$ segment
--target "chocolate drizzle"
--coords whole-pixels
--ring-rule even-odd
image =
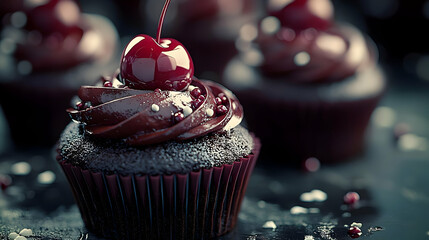
[[[177,122],[173,119],[174,114],[192,106],[193,101],[197,100],[191,93],[190,89],[180,92],[176,91],[144,90],[138,90],[121,87],[118,79],[114,78],[114,87],[88,86],[81,86],[78,95],[82,102],[91,102],[91,107],[81,110],[71,109],[67,110],[73,120],[85,124],[86,132],[94,136],[103,138],[122,139],[130,145],[144,145],[158,143],[173,140],[181,141],[202,136],[212,132],[231,129],[239,124],[243,117],[243,111],[241,105],[233,94],[221,85],[208,81],[193,79],[191,86],[198,87],[201,91],[200,99],[204,98],[201,104],[192,108],[192,112],[181,121]],[[225,114],[216,114],[216,106],[215,97],[223,93],[227,98],[226,106],[228,110]],[[153,105],[157,106],[154,111]]]

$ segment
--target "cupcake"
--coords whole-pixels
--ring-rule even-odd
[[[51,0],[49,1],[16,1],[7,8],[2,9],[2,18],[1,47],[0,58],[2,63],[0,67],[0,104],[8,121],[12,138],[15,144],[20,147],[35,146],[48,146],[53,145],[68,122],[67,114],[60,110],[70,105],[70,100],[82,84],[94,84],[99,78],[99,73],[107,70],[116,52],[117,46],[117,33],[110,21],[101,16],[81,13],[77,4],[70,0]],[[19,110],[25,107],[25,111]]]
[[[227,62],[237,54],[235,46],[235,41],[237,38],[240,27],[245,23],[255,19],[258,14],[258,3],[253,0],[243,0],[227,1],[207,0],[203,1],[197,0],[186,0],[178,5],[178,9],[183,14],[178,19],[179,25],[176,32],[173,35],[180,39],[187,47],[193,58],[198,65],[198,75],[214,77],[214,80],[219,81],[223,70]]]
[[[223,75],[224,84],[236,93],[245,110],[248,127],[260,137],[265,147],[263,151],[268,156],[283,156],[273,158],[282,162],[295,164],[313,156],[324,162],[337,162],[349,159],[363,151],[365,132],[371,114],[385,90],[386,82],[378,63],[378,53],[375,44],[357,29],[349,24],[333,21],[333,6],[329,0],[296,0],[281,4],[277,1],[270,1],[268,7],[268,16],[264,18],[256,25],[249,24],[245,25],[237,45],[241,53],[228,63]]]
[[[57,158],[70,184],[86,227],[102,237],[118,239],[204,239],[223,235],[234,227],[243,197],[260,149],[259,140],[239,125],[243,117],[242,107],[235,96],[221,85],[193,77],[193,61],[184,46],[174,39],[160,39],[160,27],[156,40],[146,35],[138,35],[126,46],[122,54],[120,69],[111,77],[104,77],[103,82],[95,86],[82,86],[78,93],[80,100],[75,107],[67,110],[73,120],[65,129],[58,143]],[[164,17],[169,0],[163,10]]]

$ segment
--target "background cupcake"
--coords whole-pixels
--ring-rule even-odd
[[[243,196],[260,148],[259,141],[245,129],[239,125],[243,117],[242,107],[233,94],[222,86],[210,81],[201,81],[193,77],[194,70],[192,60],[184,46],[174,39],[160,39],[159,27],[156,40],[146,35],[137,35],[126,47],[122,55],[120,71],[111,77],[104,78],[102,83],[97,86],[84,86],[78,91],[80,100],[74,109],[67,110],[74,121],[64,131],[59,141],[57,158],[71,186],[86,226],[100,236],[118,239],[199,239],[219,236],[231,230],[235,225]],[[166,2],[160,22],[161,24],[170,1]]]
[[[41,2],[25,1],[15,1],[11,4],[7,1],[1,4],[2,28],[1,36],[2,50],[0,56],[2,63],[0,69],[0,102],[10,127],[12,138],[17,146],[48,146],[55,142],[67,122],[67,116],[60,110],[68,106],[72,97],[81,85],[95,82],[110,63],[117,50],[117,33],[110,21],[103,17],[96,15],[82,14],[77,4],[71,0],[54,0]]]
[[[337,162],[355,155],[363,150],[365,130],[372,112],[385,89],[385,80],[377,63],[378,55],[376,47],[372,41],[351,25],[333,22],[333,7],[330,1],[295,0],[286,4],[278,4],[278,1],[270,1],[268,5],[268,16],[255,25],[250,24],[243,26],[243,30],[237,45],[242,52],[228,64],[224,74],[224,82],[236,92],[246,111],[246,118],[250,129],[256,132],[266,144],[264,152],[268,154],[280,154],[284,162],[295,163],[310,157],[316,157],[324,162]]]

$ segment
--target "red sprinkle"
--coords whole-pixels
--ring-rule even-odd
[[[222,103],[222,99],[220,97],[216,97],[215,100],[215,101],[217,105],[221,105]]]
[[[77,102],[76,105],[76,109],[79,110],[83,110],[84,108],[84,104],[81,102]]]
[[[218,93],[218,96],[222,101],[223,104],[227,104],[228,100],[228,99],[224,93],[220,93],[219,95]]]
[[[355,227],[350,227],[350,229],[348,231],[349,236],[352,238],[359,238],[362,234],[362,232],[360,228],[353,226]]]
[[[12,181],[11,177],[7,175],[0,174],[0,187],[3,191],[5,190],[11,185]]]
[[[205,100],[205,96],[204,95],[200,95],[198,98],[199,100],[204,101]]]
[[[317,158],[313,157],[310,157],[304,161],[304,167],[305,171],[311,172],[315,172],[319,170],[320,168],[320,162]]]
[[[160,88],[156,88],[154,91],[154,92],[159,93],[163,92],[162,91]]]
[[[196,98],[198,98],[202,93],[200,88],[195,88],[191,91],[191,95]]]
[[[360,195],[356,192],[349,192],[344,196],[343,200],[344,198],[344,203],[349,204],[347,205],[351,205],[357,203],[360,199]]]
[[[105,81],[103,85],[105,87],[112,87],[113,85],[112,86],[112,82],[108,81]]]
[[[184,114],[181,112],[176,112],[174,115],[174,121],[177,123],[181,121],[185,118]]]
[[[199,100],[201,99],[195,99],[197,100],[193,100],[191,103],[191,104],[194,109],[198,109],[196,108],[200,107],[203,102],[204,101]]]
[[[216,111],[217,115],[223,115],[227,113],[228,109],[226,106],[222,105],[218,105],[216,108]]]

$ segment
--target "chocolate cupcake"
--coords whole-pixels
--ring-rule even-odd
[[[237,53],[235,46],[235,40],[237,39],[240,28],[244,23],[255,20],[259,13],[258,1],[250,0],[221,1],[213,0],[207,0],[203,1],[197,0],[187,0],[177,5],[179,10],[182,14],[178,20],[179,24],[176,28],[176,32],[173,35],[180,39],[186,45],[197,65],[198,70],[195,74],[215,78],[214,80],[219,81],[223,70],[227,62],[234,57]]]
[[[242,107],[234,95],[222,86],[213,82],[200,80],[193,77],[193,63],[186,49],[175,39],[160,39],[160,28],[156,40],[146,35],[138,35],[127,45],[122,55],[120,71],[96,86],[82,86],[78,94],[81,101],[68,111],[74,122],[67,126],[59,141],[57,158],[70,184],[86,227],[101,236],[118,239],[199,239],[219,236],[231,230],[235,225],[242,200],[260,148],[259,140],[239,125],[243,117]],[[161,19],[161,24],[169,1],[167,1]]]
[[[256,25],[249,24],[245,26],[237,45],[241,50],[240,54],[228,64],[223,76],[224,83],[236,93],[245,108],[248,127],[258,135],[265,144],[264,154],[278,156],[273,158],[288,163],[298,163],[310,157],[315,157],[324,162],[338,162],[354,156],[363,150],[365,132],[370,116],[386,87],[386,82],[378,63],[378,53],[375,44],[357,29],[349,24],[333,22],[333,6],[329,0],[317,1],[297,0],[278,5],[276,1],[269,2],[269,15]]]
[[[117,54],[117,33],[110,21],[103,17],[89,14],[82,14],[74,1],[68,0],[52,0],[39,2],[17,1],[9,8],[4,8],[2,12],[3,27],[1,37],[2,46],[8,46],[3,48],[0,57],[3,63],[0,68],[0,104],[8,121],[12,138],[15,144],[20,147],[53,145],[68,122],[67,115],[60,111],[70,105],[71,99],[81,85],[95,83],[99,78],[99,74],[111,69],[112,56]],[[25,111],[19,110],[25,107]]]

